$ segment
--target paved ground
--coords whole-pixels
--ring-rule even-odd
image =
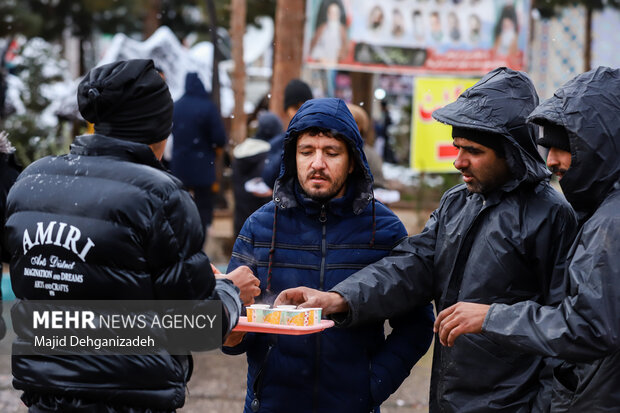
[[[244,356],[229,356],[214,352],[197,355],[195,362],[196,376],[190,381],[188,398],[185,407],[179,411],[185,413],[212,412],[226,413],[242,411],[246,388],[245,384],[246,362]],[[382,407],[382,413],[420,413],[428,411],[428,391],[431,359],[428,353],[414,368],[410,376],[401,387]]]
[[[244,356],[228,356],[214,351],[195,355],[195,366],[194,375],[190,381],[185,407],[177,412],[182,413],[241,413],[243,408],[243,402],[245,395],[245,384],[246,362]],[[420,413],[428,411],[428,392],[431,358],[428,353],[414,368],[411,374],[396,393],[382,405],[382,413]],[[10,362],[10,357],[3,354],[0,358],[0,412],[7,413],[23,413],[28,412],[19,399],[19,393],[11,387]]]
[[[242,412],[245,393],[246,361],[244,356],[227,356],[218,351],[195,354],[195,365],[194,374],[190,382],[185,407],[179,410],[179,413],[229,413]],[[428,411],[428,393],[430,376],[431,356],[430,351],[413,369],[411,374],[395,394],[390,397],[382,406],[382,413],[420,413]],[[23,413],[27,411],[19,399],[20,393],[12,388],[10,366],[10,339],[5,339],[0,342],[0,413]],[[220,268],[225,268],[232,245],[229,235],[232,231],[232,223],[228,214],[221,214],[215,219],[207,248],[208,254]],[[394,210],[404,223],[409,233],[417,233],[431,211],[417,214],[408,209]]]

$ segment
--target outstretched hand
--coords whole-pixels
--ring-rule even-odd
[[[212,264],[212,268],[217,277],[227,278],[232,281],[235,286],[239,288],[240,292],[240,298],[243,304],[247,306],[254,303],[254,297],[260,295],[261,291],[259,287],[260,283],[260,279],[256,278],[250,268],[246,266],[241,266],[227,274],[221,274]]]
[[[434,332],[438,333],[440,341],[442,345],[452,347],[457,337],[463,334],[472,333],[481,333],[484,320],[490,307],[490,305],[465,302],[459,302],[439,312],[434,325]]]
[[[305,287],[298,287],[282,291],[275,300],[274,306],[286,304],[296,305],[300,308],[322,308],[325,315],[342,312],[347,312],[349,309],[348,304],[340,294],[333,292],[325,292]]]

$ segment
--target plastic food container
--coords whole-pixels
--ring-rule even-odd
[[[253,305],[246,307],[247,321],[249,322],[264,323],[265,313],[270,310],[270,306],[266,304],[253,304]]]
[[[310,309],[306,309],[311,311],[311,314],[314,325],[317,325],[321,323],[322,315],[322,308],[308,308]]]
[[[302,327],[317,326],[321,324],[322,308],[313,308],[299,309],[293,305],[285,305],[270,309],[269,305],[261,304],[255,304],[246,308],[247,314],[247,322],[252,323],[260,323],[276,325],[295,326]]]
[[[286,311],[285,320],[285,325],[300,326],[311,326],[316,324],[313,315],[313,310],[303,309],[293,309]]]
[[[281,324],[282,317],[282,313],[283,311],[279,309],[268,309],[264,310],[264,318],[263,322],[269,324]]]

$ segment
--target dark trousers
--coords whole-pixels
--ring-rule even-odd
[[[198,209],[202,225],[204,231],[211,224],[213,216],[214,205],[214,195],[212,191],[211,186],[207,187],[193,187],[189,188],[191,194]]]

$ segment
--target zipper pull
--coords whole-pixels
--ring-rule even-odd
[[[324,203],[321,207],[321,210],[319,220],[321,223],[325,223],[327,221],[326,210],[325,204]]]

